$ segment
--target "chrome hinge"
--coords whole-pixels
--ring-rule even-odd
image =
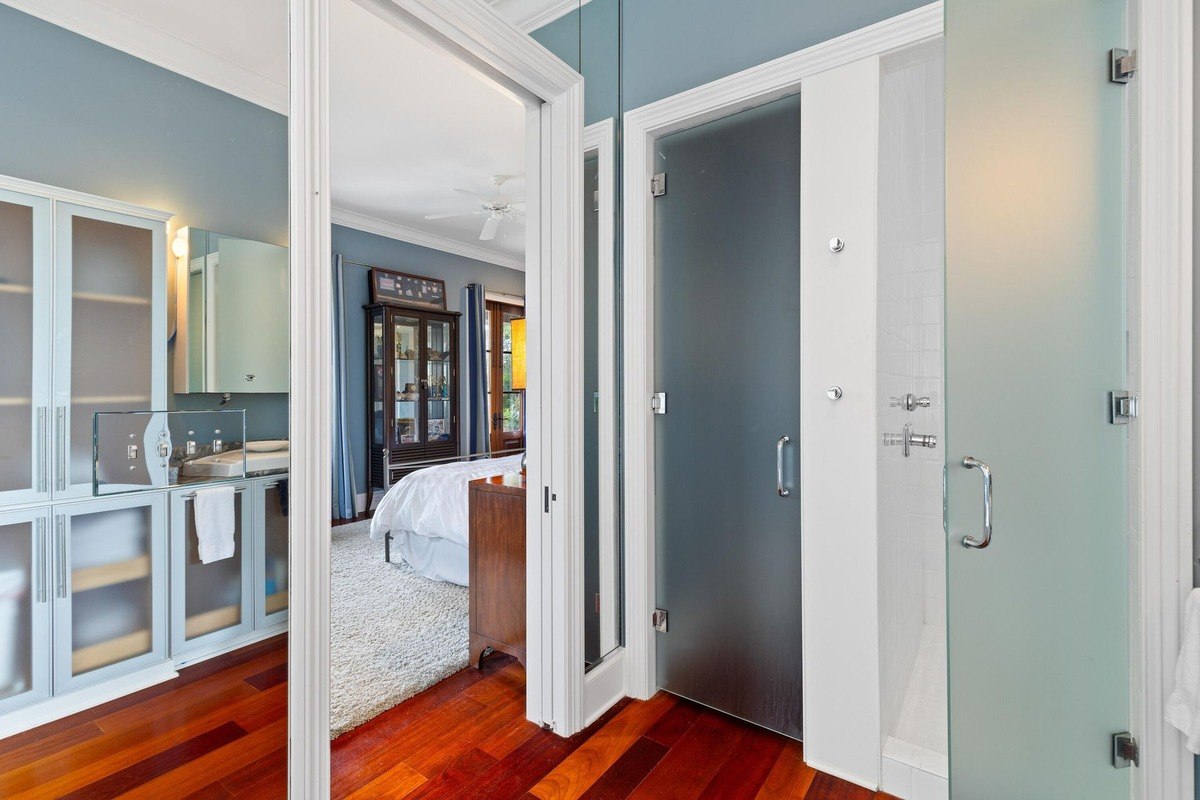
[[[1139,765],[1140,750],[1136,739],[1130,732],[1121,732],[1112,735],[1112,763],[1114,768],[1121,769]]]
[[[544,513],[550,513],[550,507],[551,495],[550,490],[548,486],[544,486]]]
[[[598,614],[601,613],[601,596],[598,592],[594,594],[594,612]]]
[[[668,631],[668,611],[657,607],[652,614],[652,625],[656,632],[665,633]]]
[[[1139,401],[1137,396],[1123,390],[1114,390],[1109,393],[1109,420],[1111,424],[1123,425],[1128,424],[1130,420],[1136,418],[1139,413]]]
[[[665,415],[667,412],[667,396],[666,392],[658,392],[651,396],[650,406],[653,413],[659,415]]]
[[[656,174],[651,177],[650,186],[651,196],[656,197],[665,196],[667,189],[667,175],[665,172]]]
[[[594,190],[593,195],[593,212],[599,212],[600,208],[600,194],[599,190]]]
[[[1128,84],[1137,71],[1137,52],[1119,48],[1115,48],[1110,51],[1110,82]]]

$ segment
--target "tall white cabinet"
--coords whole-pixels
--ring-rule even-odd
[[[6,446],[0,450],[0,714],[165,660],[168,656],[167,497],[163,492],[92,498],[93,412],[166,408],[166,213],[14,179],[0,179],[0,343],[4,354],[0,377],[0,428]]]

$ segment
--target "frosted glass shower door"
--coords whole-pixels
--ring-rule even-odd
[[[800,501],[797,469],[800,440],[800,97],[793,96],[658,140],[656,171],[667,171],[667,194],[654,200],[655,293],[654,306],[655,387],[667,394],[667,414],[655,417],[656,605],[668,611],[667,631],[657,634],[657,678],[662,688],[795,738],[801,735]]]
[[[1128,425],[1109,424],[1108,393],[1126,387],[1124,139],[1124,117],[1129,87],[1110,82],[1106,62],[1109,48],[1127,46],[1124,1],[1061,2],[958,0],[946,4],[947,201],[946,206],[946,456],[947,460],[949,743],[951,797],[973,800],[1124,799],[1134,770],[1113,768],[1110,737],[1130,726],[1127,465]],[[986,462],[994,476],[994,528],[987,548],[964,546],[964,537],[984,538],[983,468],[963,466],[966,456]],[[1017,53],[1021,69],[1005,69]]]

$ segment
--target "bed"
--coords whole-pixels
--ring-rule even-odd
[[[412,567],[427,577],[465,586],[469,583],[468,542],[469,529],[468,508],[468,485],[470,481],[502,474],[520,472],[522,455],[452,463],[418,470],[406,476],[389,489],[374,511],[370,534],[373,539],[390,537],[390,543]]]

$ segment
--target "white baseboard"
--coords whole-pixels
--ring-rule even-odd
[[[355,500],[355,508],[357,514],[363,514],[368,508],[367,497],[367,493],[361,493],[356,495]]]
[[[208,660],[243,648],[288,631],[288,623],[284,621],[246,634],[199,649],[184,656],[173,660],[176,669],[192,666]]]
[[[159,664],[114,678],[108,681],[60,695],[8,713],[0,717],[0,738],[11,736],[88,709],[178,677],[178,673],[170,660],[165,660]]]

